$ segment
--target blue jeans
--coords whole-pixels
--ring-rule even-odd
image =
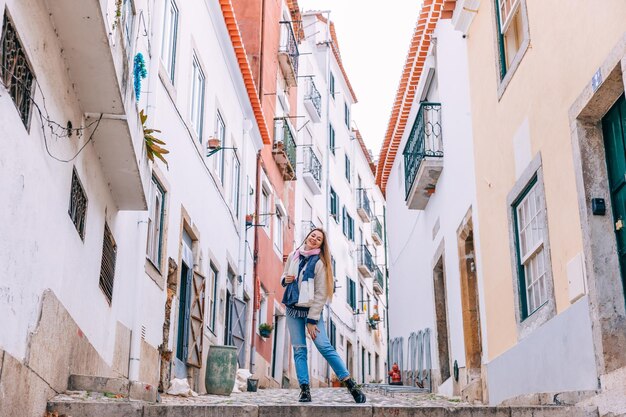
[[[293,347],[295,366],[299,384],[310,384],[309,378],[307,360],[306,327],[306,318],[295,318],[287,316],[287,326],[289,330],[291,343]],[[350,374],[341,358],[335,349],[331,344],[327,336],[323,319],[321,316],[317,326],[320,331],[315,338],[314,343],[317,349],[326,360],[340,381],[350,376]]]

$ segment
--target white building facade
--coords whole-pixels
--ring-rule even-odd
[[[305,39],[300,45],[300,71],[303,86],[299,88],[298,113],[299,146],[296,200],[296,246],[300,245],[313,227],[322,227],[327,233],[332,253],[336,287],[334,298],[324,311],[325,325],[331,341],[357,381],[364,383],[383,380],[387,353],[385,274],[384,234],[383,230],[384,200],[375,182],[371,158],[358,131],[354,130],[350,114],[356,98],[341,62],[332,22],[328,24],[328,13],[308,12],[302,14]],[[311,345],[309,351],[310,374],[314,385],[331,383],[334,375],[318,352]]]
[[[428,15],[429,11],[425,5],[421,17],[437,24],[431,33],[421,36],[417,29],[412,42],[427,52],[425,62],[420,63],[419,54],[409,55],[405,72],[417,86],[412,99],[403,104],[408,114],[407,121],[391,123],[388,132],[402,129],[394,156],[390,156],[391,143],[383,148],[379,170],[389,168],[387,177],[380,174],[378,180],[384,179],[387,202],[387,224],[389,236],[390,318],[391,362],[400,365],[405,384],[423,386],[447,395],[461,395],[469,399],[481,399],[480,365],[481,361],[479,294],[481,278],[477,242],[476,202],[466,48],[464,39],[448,20],[439,20]],[[415,74],[421,64],[421,77]],[[427,38],[431,45],[424,45]]]
[[[188,378],[194,390],[201,392],[208,345],[235,344],[241,368],[249,361],[253,288],[252,271],[253,234],[246,226],[246,215],[253,213],[257,154],[263,143],[251,101],[256,99],[244,79],[250,76],[233,46],[237,34],[225,24],[225,6],[216,1],[175,1],[109,0],[34,2],[0,1],[2,21],[0,119],[2,190],[8,204],[1,204],[0,245],[0,314],[4,317],[0,351],[4,364],[13,363],[19,374],[4,373],[1,384],[28,380],[29,393],[8,391],[8,407],[28,405],[21,415],[42,415],[46,398],[67,389],[70,374],[128,378],[154,387],[175,377]],[[147,115],[144,128],[160,141],[167,163],[149,160],[140,113]]]

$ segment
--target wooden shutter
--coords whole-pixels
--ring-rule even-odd
[[[189,326],[190,326],[189,337],[189,353],[187,361],[188,365],[200,368],[202,364],[203,337],[205,302],[205,290],[206,280],[204,276],[199,273],[194,271],[193,276],[191,294],[191,302]]]

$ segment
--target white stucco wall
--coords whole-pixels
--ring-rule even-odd
[[[466,52],[463,38],[460,33],[454,31],[449,21],[439,21],[435,31],[436,43],[436,69],[434,85],[435,91],[430,91],[426,101],[439,101],[442,105],[442,130],[444,153],[442,173],[436,185],[436,190],[424,210],[408,210],[405,201],[404,168],[402,153],[419,108],[419,101],[415,101],[387,186],[387,219],[389,239],[390,295],[390,338],[404,337],[404,363],[407,368],[407,343],[410,333],[430,327],[433,368],[439,369],[435,316],[433,274],[438,248],[443,247],[449,335],[450,367],[457,360],[459,367],[465,366],[459,263],[459,256],[457,244],[457,231],[470,208],[475,213],[475,189]],[[475,234],[478,229],[476,217],[472,216]],[[476,247],[477,259],[480,260],[480,248]],[[480,262],[477,266],[480,287]],[[420,89],[415,96],[420,97]]]

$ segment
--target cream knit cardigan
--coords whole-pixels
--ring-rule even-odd
[[[324,306],[328,300],[327,294],[326,271],[324,261],[320,258],[315,266],[314,273],[314,297],[313,302],[309,310],[307,317],[308,322],[317,322],[320,318]],[[298,275],[299,259],[294,259],[295,250],[289,256],[285,265],[284,271],[281,277],[281,283],[287,275],[297,276],[299,287],[301,284],[304,270]]]

